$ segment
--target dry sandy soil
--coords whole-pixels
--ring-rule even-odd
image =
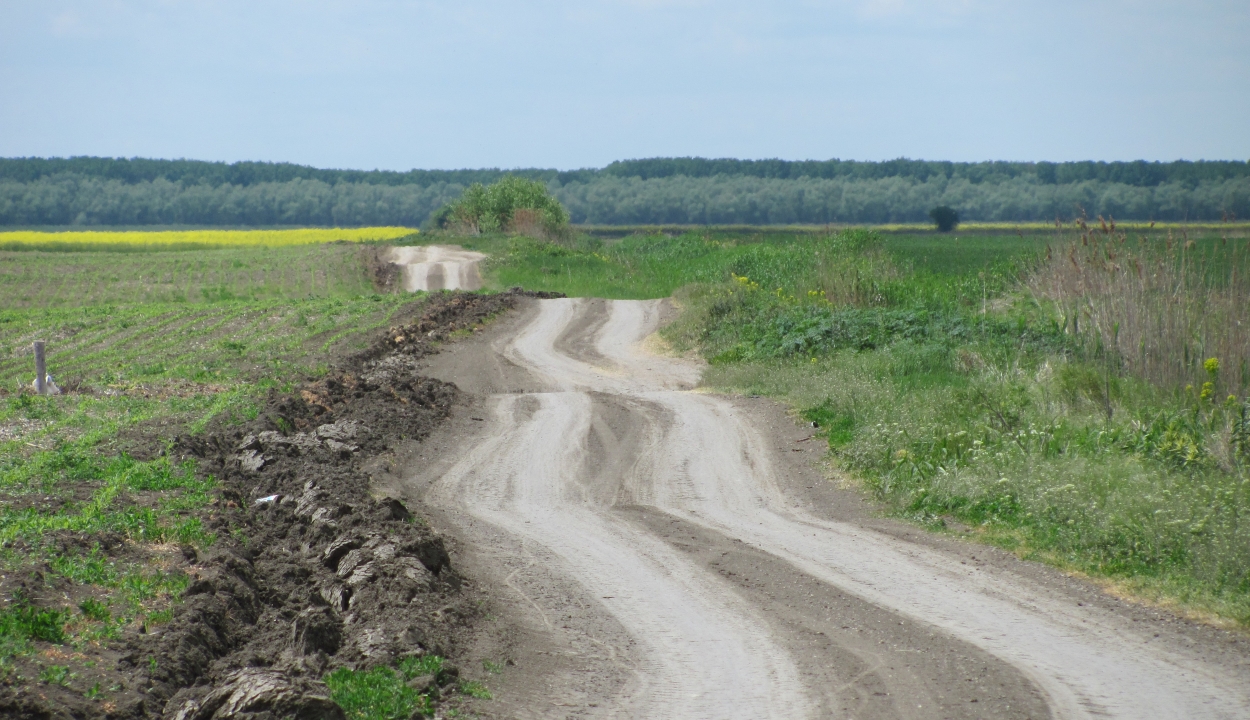
[[[478,264],[486,258],[484,254],[466,250],[454,245],[418,246],[396,247],[390,249],[389,261],[402,269],[404,289],[410,292],[445,290],[478,290],[482,284]]]
[[[449,421],[398,463],[392,482],[412,500],[423,500],[444,532],[456,565],[492,597],[495,629],[478,639],[477,656],[507,658],[509,666],[490,683],[496,699],[477,704],[476,711],[494,717],[803,718],[1250,718],[1250,643],[1242,636],[1113,599],[1084,582],[986,547],[934,536],[880,517],[855,492],[840,489],[820,472],[818,441],[769,400],[700,393],[698,363],[650,354],[645,341],[671,312],[663,301],[527,300],[510,318],[428,360],[422,374],[456,384],[463,391]]]

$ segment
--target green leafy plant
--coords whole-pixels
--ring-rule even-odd
[[[22,597],[16,597],[8,609],[0,612],[0,637],[16,640],[34,639],[52,643],[62,643],[65,639],[65,625],[69,618],[68,612],[62,609],[41,608],[32,605]]]
[[[99,622],[108,622],[111,618],[111,613],[107,604],[93,598],[89,598],[79,603],[79,608],[85,617],[91,620]]]
[[[46,683],[56,685],[68,685],[71,675],[69,666],[51,665],[44,668],[40,673],[40,680]]]
[[[330,673],[324,679],[335,702],[339,704],[351,720],[392,720],[396,718],[409,718],[416,714],[433,716],[433,704],[428,694],[407,685],[408,681],[425,675],[437,676],[443,666],[443,658],[436,656],[421,656],[403,659],[395,668],[378,667],[367,670],[356,670],[341,668]]]
[[[461,693],[470,697],[481,699],[491,699],[492,696],[484,684],[476,681],[464,681],[459,684],[459,688]]]

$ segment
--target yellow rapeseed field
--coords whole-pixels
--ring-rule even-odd
[[[91,247],[96,246],[147,246],[157,249],[164,247],[227,247],[250,246],[278,247],[327,243],[337,241],[357,242],[375,240],[389,240],[417,233],[416,229],[401,227],[368,227],[364,228],[320,228],[269,230],[199,230],[177,231],[80,231],[58,232],[22,231],[0,232],[0,248],[17,245],[42,246],[55,245]]]

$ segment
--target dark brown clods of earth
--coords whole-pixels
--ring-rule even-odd
[[[421,517],[421,508],[409,508],[395,498],[373,496],[365,465],[402,442],[425,438],[446,417],[457,392],[455,386],[417,375],[417,361],[458,331],[470,330],[529,294],[516,290],[495,295],[443,294],[431,299],[418,320],[387,330],[367,351],[341,362],[337,369],[288,393],[272,391],[256,421],[175,439],[173,453],[197,459],[200,472],[218,479],[214,500],[202,518],[218,539],[200,554],[188,546],[182,554],[182,569],[194,578],[168,625],[135,629],[99,654],[101,683],[120,688],[107,706],[53,685],[0,687],[0,716],[19,718],[163,718],[190,720],[294,718],[336,720],[345,716],[320,679],[334,668],[386,665],[408,656],[434,654],[455,659],[479,612],[473,586],[457,573],[440,538]]]
[[[359,249],[360,258],[375,289],[381,292],[393,292],[400,288],[399,281],[403,274],[400,266],[390,261],[391,245],[362,245]]]

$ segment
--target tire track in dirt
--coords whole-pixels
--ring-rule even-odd
[[[998,688],[1000,704],[963,705],[958,716],[1055,716],[1064,718],[1245,717],[1250,714],[1245,669],[1207,662],[1184,648],[1159,642],[1114,613],[1076,605],[1069,597],[1018,575],[965,565],[946,553],[857,524],[816,517],[786,498],[777,485],[773,450],[725,398],[690,392],[700,375],[697,363],[649,355],[640,342],[658,327],[664,306],[657,302],[548,300],[518,333],[497,347],[502,362],[528,372],[547,392],[490,396],[490,434],[433,485],[425,499],[542,547],[558,561],[555,569],[586,589],[635,641],[616,649],[634,671],[626,689],[601,701],[591,715],[667,717],[796,717],[854,712],[856,717],[946,717],[953,698],[976,703],[954,685],[970,664],[982,663]],[[765,568],[792,619],[754,590],[724,578],[690,553],[740,541],[757,568]],[[879,621],[883,612],[898,619],[903,634],[893,636],[894,656],[832,632]],[[842,607],[842,628],[813,623],[813,615],[830,614],[831,600],[802,611],[803,599],[822,594],[854,598]],[[665,535],[666,525],[692,530],[693,549]],[[895,671],[904,651],[934,656]],[[819,625],[831,640],[823,648],[804,635]],[[778,584],[788,575],[804,576],[790,591]],[[863,695],[875,683],[883,689]]]
[[[479,263],[486,258],[485,254],[464,250],[457,246],[430,245],[426,246],[399,246],[391,248],[387,260],[401,267],[404,289],[409,292],[445,290],[476,290],[481,288],[482,282],[479,271]]]
[[[595,593],[608,612],[618,619],[638,644],[615,649],[634,669],[633,688],[615,710],[626,717],[802,717],[805,713],[805,696],[787,652],[770,641],[763,618],[715,578],[707,576],[667,544],[608,512],[610,505],[595,497],[599,488],[583,486],[579,480],[585,461],[583,444],[565,442],[591,434],[592,402],[588,394],[558,392],[498,397],[494,409],[497,425],[508,430],[480,445],[448,472],[427,499],[436,503],[454,502],[466,505],[471,515],[511,534],[535,542],[556,556],[566,572]]]

